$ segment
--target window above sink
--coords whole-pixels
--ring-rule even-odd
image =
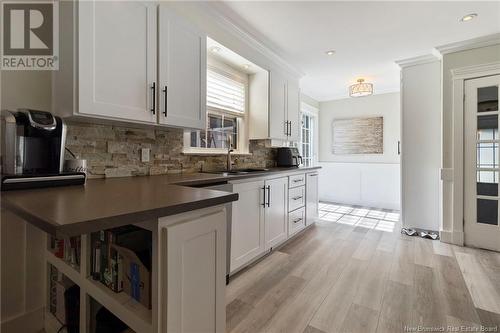
[[[249,124],[249,85],[250,77],[257,72],[266,71],[214,40],[207,37],[207,89],[206,106],[207,118],[205,130],[185,130],[184,135],[184,154],[226,154],[228,149],[228,139],[231,139],[234,154],[248,154],[249,144],[248,128]]]

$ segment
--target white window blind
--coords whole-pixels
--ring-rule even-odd
[[[237,80],[226,75],[221,74],[211,69],[207,69],[207,106],[218,110],[227,111],[241,114],[245,112],[245,84]]]

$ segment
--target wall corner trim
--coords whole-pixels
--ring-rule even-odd
[[[425,54],[427,55],[423,55],[419,56],[395,61],[396,64],[400,66],[400,68],[404,68],[412,66],[420,65],[437,61],[440,61],[440,57],[437,56],[433,54]]]
[[[489,35],[457,42],[435,47],[436,50],[442,55],[473,49],[478,48],[485,47],[493,45],[500,44],[500,32],[495,34]]]

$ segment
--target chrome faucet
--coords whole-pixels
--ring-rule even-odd
[[[228,136],[227,141],[228,150],[227,155],[227,168],[226,166],[227,171],[231,171],[232,167],[231,154],[231,152],[235,151],[232,148],[232,140],[231,136]]]

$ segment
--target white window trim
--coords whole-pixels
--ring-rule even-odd
[[[301,102],[300,110],[301,114],[306,114],[312,116],[313,124],[313,147],[312,166],[318,165],[319,159],[319,121],[319,110],[315,107],[311,105],[304,102]]]
[[[207,117],[208,115],[208,111],[212,110],[215,113],[223,113],[233,115],[242,119],[243,125],[238,124],[238,136],[239,140],[238,144],[238,148],[231,153],[233,155],[252,155],[249,151],[249,117],[248,113],[249,107],[249,103],[248,99],[249,93],[249,84],[248,75],[237,70],[213,58],[207,58],[208,64],[208,68],[245,84],[245,111],[243,114],[210,107],[207,106]],[[183,149],[182,153],[186,155],[223,155],[227,154],[228,148],[208,148],[190,147],[191,142],[191,138],[190,136],[191,130],[184,131]]]

